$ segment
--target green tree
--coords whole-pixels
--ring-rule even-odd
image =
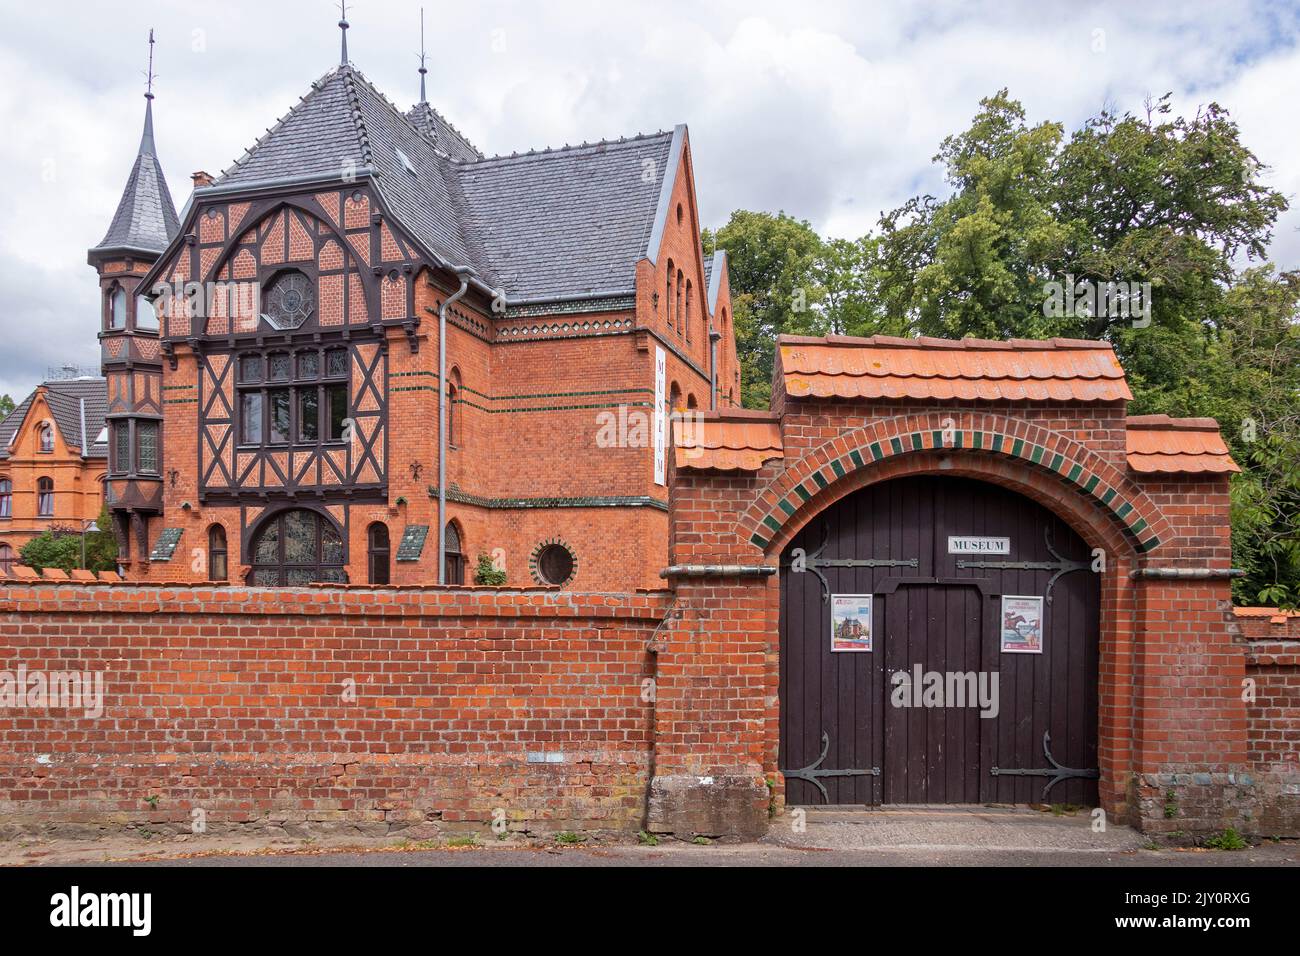
[[[56,525],[26,543],[20,550],[20,561],[38,571],[51,566],[68,572],[82,567],[82,537],[79,527]],[[93,571],[116,570],[117,545],[111,529],[109,513],[105,507],[96,522],[101,531],[85,533],[86,568]]]
[[[764,409],[769,405],[775,338],[782,333],[811,334],[820,320],[814,311],[821,290],[812,271],[823,246],[820,238],[808,223],[785,215],[736,210],[722,229],[704,236],[706,250],[714,246],[727,252],[737,350],[742,376],[742,405]]]
[[[0,421],[7,417],[15,409],[15,402],[9,394],[4,394],[0,396]]]

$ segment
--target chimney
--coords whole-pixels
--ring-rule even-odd
[[[213,177],[208,172],[200,170],[191,174],[192,182],[195,189],[212,185],[214,181]]]

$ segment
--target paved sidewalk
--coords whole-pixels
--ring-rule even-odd
[[[97,840],[13,840],[0,843],[0,865],[97,864],[183,866],[418,866],[422,867],[651,866],[1162,866],[1300,866],[1300,841],[1266,842],[1239,852],[1154,847],[1145,837],[1123,826],[1108,826],[1104,832],[1094,832],[1089,811],[1059,816],[1026,808],[946,807],[902,807],[874,810],[808,809],[805,829],[796,832],[793,813],[777,818],[768,836],[758,843],[697,845],[666,840],[654,848],[627,842],[590,841],[578,846],[494,841],[487,833],[481,846],[446,846],[435,840],[415,842],[393,838],[332,837],[310,840],[240,834],[145,839],[139,836],[118,836]]]

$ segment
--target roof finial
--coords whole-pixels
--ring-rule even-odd
[[[347,41],[347,32],[349,24],[346,18],[346,0],[341,0],[339,5],[341,13],[341,18],[338,24],[342,35],[340,64],[345,66],[348,62]]]
[[[149,48],[148,67],[146,75],[147,85],[145,96],[147,102],[144,126],[139,152],[151,154],[155,152],[152,116],[152,101],[154,97],[152,90],[152,85],[155,78],[153,70],[154,32],[152,27],[149,32]]]
[[[424,10],[421,6],[420,13],[420,35],[421,49],[419,57],[420,61],[420,66],[418,71],[420,75],[420,96],[419,103],[423,104],[427,102],[425,81],[425,77],[428,72],[425,65],[426,58],[424,36]]]
[[[148,41],[149,47],[147,78],[147,90],[145,94],[146,99],[151,100],[155,97],[152,92],[152,86],[154,78],[153,67],[153,57],[155,40],[153,28],[150,28]]]

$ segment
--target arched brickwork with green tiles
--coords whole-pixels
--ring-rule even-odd
[[[814,511],[825,505],[823,492],[855,473],[872,468],[891,459],[923,453],[962,452],[964,457],[984,455],[1052,479],[1051,487],[1059,487],[1062,499],[1082,498],[1104,514],[1136,553],[1149,553],[1170,537],[1167,521],[1152,501],[1121,469],[1066,435],[1028,422],[995,415],[941,411],[879,420],[824,443],[784,470],[757,497],[737,524],[738,536],[769,553],[793,532],[787,525],[814,499],[820,499]]]

